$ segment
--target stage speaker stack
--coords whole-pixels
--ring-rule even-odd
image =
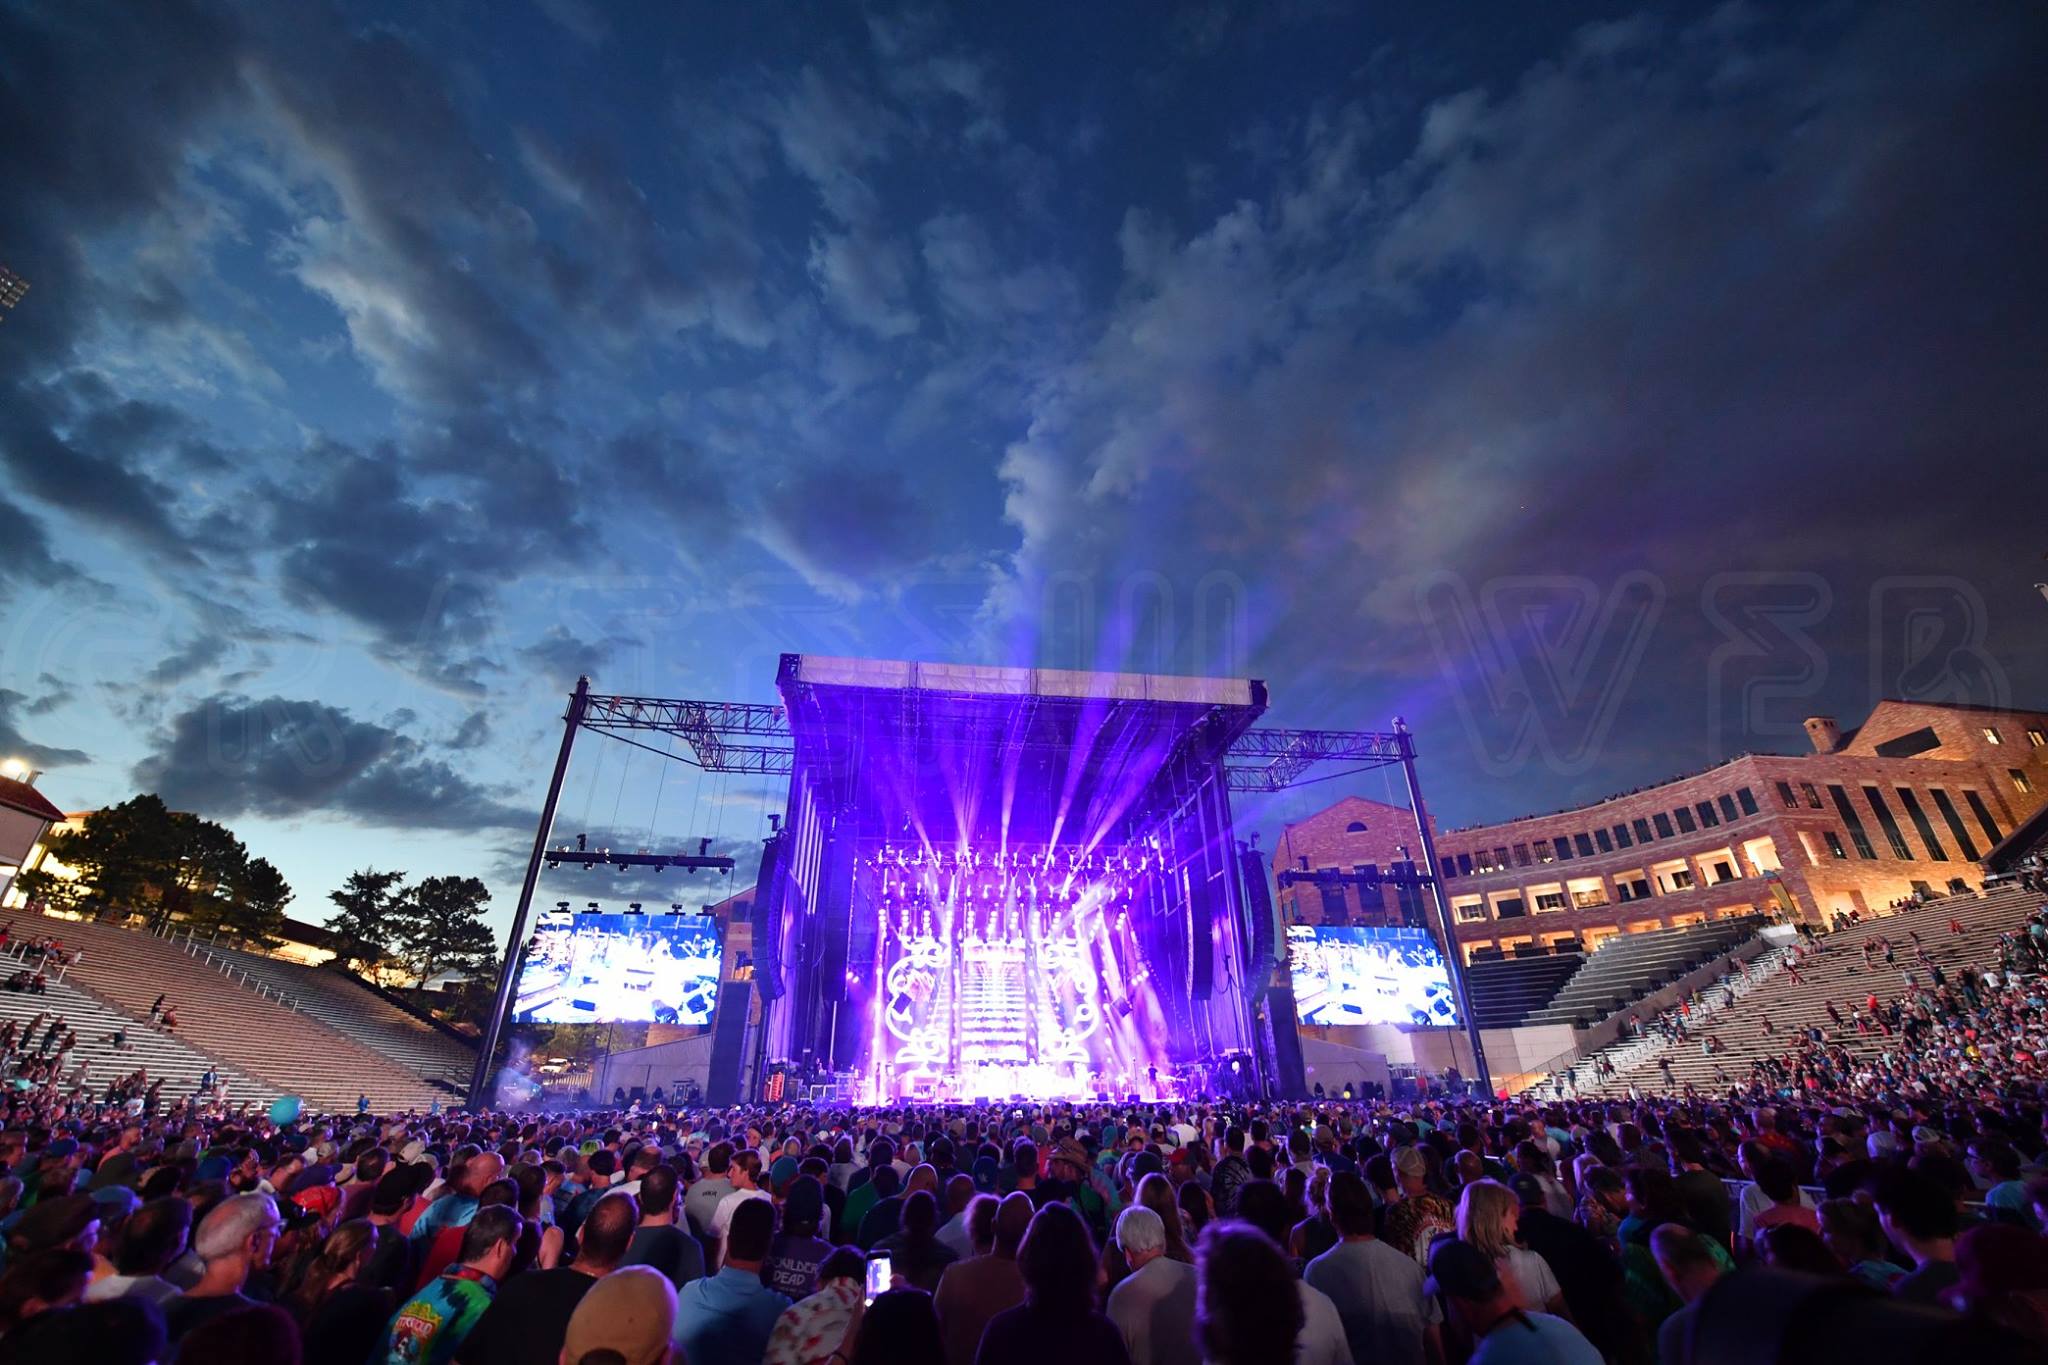
[[[1268,983],[1275,952],[1275,918],[1269,887],[1269,871],[1263,855],[1256,847],[1246,846],[1240,850],[1240,868],[1250,926],[1250,959],[1246,964],[1246,981],[1254,997],[1263,992]]]
[[[779,941],[783,836],[778,833],[765,840],[751,912],[752,936],[752,954],[755,966],[755,985],[762,1002],[772,1002],[783,994]]]

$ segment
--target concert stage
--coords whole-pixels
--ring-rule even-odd
[[[578,735],[600,735],[707,771],[789,778],[780,827],[764,842],[744,940],[718,991],[704,1094],[711,1103],[814,1092],[835,1103],[1208,1094],[1305,1095],[1294,995],[1278,964],[1270,871],[1260,850],[1235,838],[1231,792],[1280,792],[1322,764],[1402,768],[1417,822],[1415,854],[1390,866],[1286,872],[1292,877],[1429,893],[1438,944],[1450,939],[1409,733],[1259,728],[1268,693],[1259,681],[877,661],[785,654],[777,674],[780,705],[595,694],[578,680],[524,882],[472,1093],[486,1096],[506,1025],[557,1008],[620,1019],[660,1006],[681,1023],[684,1010],[632,975],[616,981],[529,927],[542,866],[731,866],[710,852],[623,851],[554,839],[554,818]],[[1316,1008],[1357,1010],[1382,1003],[1336,982]],[[1485,1061],[1468,1009],[1429,999],[1424,1013],[1464,1018],[1481,1077]],[[1463,1006],[1462,964],[1450,957],[1447,981]],[[1333,940],[1319,961],[1344,965],[1346,946]],[[689,1014],[701,1019],[707,993],[697,991]],[[514,992],[522,961],[532,980]]]
[[[772,1054],[851,1076],[861,1102],[1150,1094],[1173,1088],[1192,1064],[1252,1045],[1243,970],[1252,944],[1223,763],[1230,746],[1265,710],[1264,688],[1255,682],[786,656],[778,680],[795,743],[790,797],[771,888],[779,888],[786,996],[767,1043]]]

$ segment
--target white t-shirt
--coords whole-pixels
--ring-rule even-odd
[[[1504,1283],[1516,1291],[1518,1305],[1527,1311],[1540,1312],[1562,1293],[1561,1287],[1547,1263],[1540,1254],[1521,1247],[1510,1247],[1505,1255],[1495,1263]]]
[[[711,1234],[722,1243],[727,1233],[733,1214],[741,1204],[749,1200],[771,1198],[766,1190],[756,1189],[738,1190],[723,1197],[713,1213]]]

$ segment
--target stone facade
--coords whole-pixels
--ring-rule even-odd
[[[1552,946],[1594,948],[1604,937],[1774,909],[1816,922],[1843,910],[1880,911],[1916,890],[1941,891],[1979,884],[1979,859],[2048,801],[2048,713],[1891,701],[1880,702],[1860,728],[1845,734],[1826,716],[1808,724],[1814,754],[1743,756],[1696,774],[1576,809],[1475,828],[1433,831],[1461,951],[1537,952]],[[1385,866],[1415,844],[1414,820],[1406,809],[1350,797],[1281,832],[1274,869]],[[1391,890],[1363,907],[1354,888],[1340,904],[1308,886],[1279,891],[1282,923],[1319,923],[1340,915],[1354,923],[1401,923],[1405,914]]]

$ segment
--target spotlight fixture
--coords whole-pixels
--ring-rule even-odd
[[[699,839],[699,849],[698,856],[703,857],[708,856],[708,851],[713,839],[709,837],[703,837]]]
[[[579,833],[576,837],[577,850],[580,852],[587,852],[587,834]]]
[[[628,913],[635,914],[644,914],[643,905],[639,902],[630,902],[628,909]]]
[[[681,903],[671,903],[669,912],[673,915],[680,915],[684,914],[684,905]]]
[[[571,908],[570,902],[564,900],[556,902],[556,910],[561,913],[568,914]]]
[[[586,904],[585,914],[596,914],[599,910],[599,903],[595,901],[591,901]]]

